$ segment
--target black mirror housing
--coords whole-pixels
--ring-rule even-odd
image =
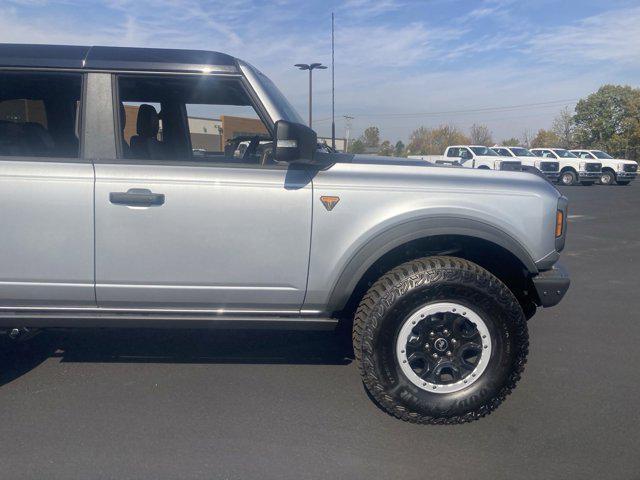
[[[275,123],[275,160],[280,162],[297,163],[313,163],[315,153],[317,149],[317,134],[310,128],[304,125],[283,120],[280,120]]]

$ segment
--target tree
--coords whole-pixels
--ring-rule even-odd
[[[400,140],[398,140],[395,145],[394,154],[394,156],[398,157],[402,157],[405,156],[405,144]]]
[[[640,154],[640,103],[640,89],[628,86],[612,85],[603,85],[598,91],[579,101],[576,106],[573,119],[575,126],[575,136],[578,143],[583,147],[603,149],[616,156],[622,156],[626,155],[630,158],[637,158]]]
[[[559,145],[560,140],[558,136],[552,131],[543,129],[540,129],[537,133],[535,137],[531,141],[531,148],[551,147],[555,147]]]
[[[375,148],[379,146],[380,142],[380,132],[378,127],[374,126],[369,126],[371,127],[366,128],[361,138],[362,141],[366,147]]]
[[[526,148],[531,148],[531,144],[533,136],[533,135],[531,131],[532,130],[526,129],[522,132],[521,136],[520,141],[521,139],[521,145],[525,147]]]
[[[349,147],[349,153],[358,154],[364,153],[365,151],[365,145],[362,140],[358,139],[351,141]]]
[[[552,130],[559,140],[557,146],[567,149],[575,148],[574,131],[574,123],[572,114],[569,111],[568,107],[564,107],[560,112],[558,116],[554,119],[552,126]]]
[[[475,123],[471,126],[470,133],[471,143],[477,145],[491,146],[494,143],[492,137],[492,133],[486,125],[476,124]]]
[[[379,155],[386,156],[392,156],[394,152],[394,149],[390,142],[391,141],[386,140],[381,143],[379,151]]]
[[[451,125],[441,125],[435,128],[421,127],[413,131],[409,138],[409,145],[406,150],[412,154],[426,155],[435,154],[433,155],[442,154],[447,146],[458,144],[469,144],[471,140],[456,127]]]
[[[501,145],[506,146],[519,146],[521,143],[519,139],[514,137],[512,137],[507,139],[506,139],[501,142]]]

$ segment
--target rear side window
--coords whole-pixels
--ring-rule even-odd
[[[75,158],[79,156],[78,116],[81,94],[82,78],[80,74],[17,72],[1,72],[0,77],[0,156],[49,157]]]

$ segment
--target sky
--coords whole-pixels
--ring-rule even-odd
[[[301,114],[307,119],[308,75],[292,66],[296,63],[322,62],[331,65],[331,12],[335,12],[335,40],[336,132],[339,137],[346,135],[344,115],[353,116],[351,137],[357,137],[369,125],[379,126],[382,139],[406,141],[413,129],[448,123],[467,131],[472,123],[487,124],[497,140],[548,127],[562,107],[574,108],[575,102],[607,83],[640,86],[640,2],[625,0],[520,0],[305,0],[201,0],[0,0],[0,42],[188,48],[222,51],[246,60],[272,78]],[[331,134],[331,70],[314,71],[314,127],[321,136]]]

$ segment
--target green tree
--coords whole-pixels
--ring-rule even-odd
[[[559,139],[557,146],[567,149],[574,148],[576,145],[574,137],[575,124],[574,123],[573,116],[569,111],[568,107],[564,107],[560,112],[558,116],[554,119],[552,126],[552,131]]]
[[[405,156],[405,144],[400,140],[398,140],[395,145],[394,154],[394,156],[398,157],[402,157]]]
[[[628,86],[614,85],[604,85],[596,92],[579,101],[576,106],[573,119],[575,126],[575,135],[578,143],[583,147],[598,148],[606,151],[615,156],[625,156],[636,159],[640,154],[640,89]]]
[[[349,153],[358,154],[364,153],[366,148],[365,145],[362,140],[358,139],[350,141],[349,150],[348,148]]]
[[[374,126],[369,126],[371,127],[366,128],[361,138],[362,141],[366,147],[377,148],[380,144],[380,132],[378,127]]]
[[[531,141],[531,148],[552,147],[557,147],[560,141],[559,137],[552,131],[543,129],[540,129],[537,133],[535,137]]]
[[[490,146],[494,144],[492,133],[489,128],[485,125],[479,124],[474,123],[471,127],[470,132],[471,143],[475,145],[479,145]]]
[[[511,138],[505,139],[501,142],[501,145],[506,146],[518,146],[522,143],[521,142],[518,138],[512,137]]]
[[[390,142],[391,141],[386,140],[381,143],[379,151],[379,155],[386,156],[392,156],[394,152],[394,149]]]
[[[410,136],[407,151],[412,154],[425,155],[433,155],[442,154],[447,146],[458,144],[467,144],[471,143],[469,138],[456,127],[451,125],[441,125],[435,128],[421,127],[413,131]]]

